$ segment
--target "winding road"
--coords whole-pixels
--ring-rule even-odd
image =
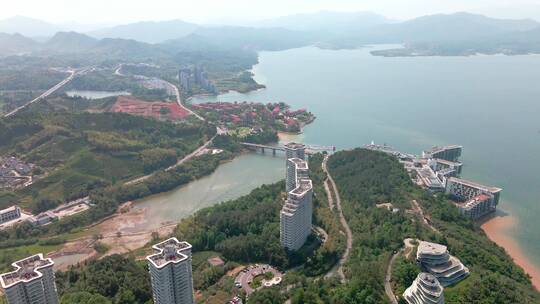
[[[343,270],[343,265],[347,263],[349,259],[352,248],[352,244],[353,240],[352,236],[352,232],[344,216],[341,204],[341,200],[338,189],[332,177],[327,169],[327,161],[330,156],[326,155],[322,163],[322,170],[326,173],[327,177],[325,181],[325,189],[327,193],[330,208],[333,209],[334,204],[337,210],[340,221],[346,236],[346,247],[344,252],[342,256],[336,266],[329,271],[325,276],[325,278],[332,277],[336,273],[341,277],[341,281],[345,283],[346,279]],[[335,197],[335,205],[333,200],[333,196]],[[332,195],[333,191],[334,195]]]
[[[416,200],[412,200],[412,203],[413,211],[418,214],[418,215],[427,227],[431,229],[433,231],[438,234],[441,234],[441,232],[431,224],[429,219],[425,215],[423,210],[420,205]]]
[[[402,248],[392,256],[388,265],[386,273],[384,286],[387,297],[389,298],[392,304],[398,304],[398,301],[392,289],[391,282],[392,273],[393,265],[395,261],[400,254],[404,253],[406,258],[409,258],[415,246],[413,243],[413,239],[409,238],[404,240],[404,247]]]

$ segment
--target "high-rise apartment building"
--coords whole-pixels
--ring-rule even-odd
[[[37,254],[13,263],[14,271],[0,275],[0,283],[9,304],[55,304],[59,303],[55,282],[55,278],[53,268],[54,263],[52,259],[48,258],[44,258],[42,254]]]
[[[304,160],[306,159],[305,157],[305,153],[306,147],[304,144],[294,143],[292,142],[285,145],[286,159],[297,158]]]
[[[180,242],[175,238],[171,238],[152,247],[156,253],[147,257],[151,279],[154,303],[157,304],[190,304],[194,303],[193,292],[193,288],[191,252],[192,246],[187,242]]]
[[[287,156],[294,156],[287,159],[286,188],[287,194],[287,198],[280,212],[280,240],[282,245],[289,250],[297,250],[301,248],[311,233],[312,223],[312,201],[313,191],[312,182],[308,174],[309,170],[307,161],[297,157],[305,157],[305,146],[297,144],[288,144],[286,147]]]

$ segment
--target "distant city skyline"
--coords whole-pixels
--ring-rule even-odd
[[[56,24],[92,24],[101,26],[122,24],[140,21],[156,21],[176,19],[205,24],[243,24],[260,20],[289,15],[322,11],[339,11],[344,12],[367,11],[383,15],[391,19],[404,20],[430,14],[449,13],[464,11],[487,15],[492,17],[517,19],[528,18],[540,20],[540,0],[443,0],[439,1],[421,0],[402,1],[398,0],[376,0],[369,1],[347,0],[297,0],[293,1],[277,0],[230,0],[226,1],[210,0],[189,1],[185,0],[155,0],[151,2],[120,0],[113,1],[101,0],[88,1],[58,0],[41,1],[35,0],[21,0],[4,2],[0,13],[0,20],[16,16],[23,16],[42,20]]]

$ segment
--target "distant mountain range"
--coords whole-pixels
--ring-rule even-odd
[[[149,22],[141,22],[116,26],[86,33],[92,37],[101,38],[112,38],[131,39],[149,43],[158,43],[187,36],[196,30],[201,26],[191,23],[185,22],[181,20],[169,20],[171,21]]]
[[[306,14],[300,14],[281,17],[265,20],[251,24],[251,26],[258,27],[278,27],[300,31],[314,31],[335,32],[357,30],[370,28],[384,24],[394,23],[395,21],[390,20],[383,16],[369,12],[335,12],[323,11],[318,13]]]
[[[31,53],[79,53],[110,52],[115,55],[129,53],[129,47],[135,48],[138,54],[150,54],[157,51],[162,52],[169,48],[198,49],[211,47],[220,49],[269,50],[276,50],[313,45],[330,48],[353,48],[368,44],[385,43],[405,44],[411,50],[406,54],[402,51],[394,54],[409,55],[415,53],[430,54],[461,55],[465,53],[484,52],[489,53],[493,52],[514,53],[540,52],[540,23],[530,19],[516,20],[497,19],[468,13],[442,14],[426,16],[402,22],[391,21],[382,16],[371,13],[349,13],[321,12],[320,13],[295,15],[262,21],[248,27],[216,26],[203,26],[178,20],[154,22],[140,22],[107,28],[83,34],[69,31],[59,32],[53,25],[23,17],[17,17],[0,21],[0,32],[6,32],[0,36],[0,55]],[[26,37],[43,36],[49,34],[50,39],[39,42]]]
[[[526,19],[522,20],[512,20],[496,19],[474,14],[466,13],[457,13],[449,15],[442,14],[434,15],[430,15],[399,23],[383,25],[370,29],[369,32],[365,31],[362,34],[369,38],[373,37],[376,39],[386,39],[393,42],[424,41],[447,41],[479,39],[506,33],[531,30],[535,28],[540,27],[540,23],[533,20]]]

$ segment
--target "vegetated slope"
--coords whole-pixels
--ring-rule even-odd
[[[65,53],[76,52],[82,52],[89,49],[93,47],[97,44],[98,40],[85,35],[74,32],[58,32],[50,39],[45,43],[44,47],[45,49],[54,50]]]
[[[7,54],[21,54],[28,53],[34,49],[38,44],[38,43],[33,40],[22,35],[17,33],[13,34],[0,33],[0,55]]]
[[[445,289],[446,303],[537,303],[540,297],[521,268],[515,265],[510,257],[499,247],[488,239],[484,233],[469,220],[461,216],[455,206],[442,195],[435,197],[412,184],[405,171],[395,158],[382,153],[361,149],[336,153],[329,161],[330,171],[336,182],[345,204],[345,213],[354,235],[353,251],[347,272],[352,282],[348,285],[355,290],[351,300],[366,303],[377,303],[383,299],[383,285],[387,259],[393,250],[400,248],[403,238],[408,237],[431,240],[448,245],[450,252],[459,258],[471,271],[471,276],[455,286]],[[403,208],[408,208],[408,202],[411,198],[419,201],[443,235],[438,235],[419,225],[419,221],[412,222],[403,212]],[[375,208],[375,203],[391,203],[402,210],[398,214],[393,214],[384,209]],[[409,275],[409,280],[397,280],[408,286],[412,281]],[[500,288],[495,286],[505,286],[504,291]]]
[[[89,191],[166,167],[174,163],[197,148],[202,141],[213,132],[199,125],[190,125],[176,124],[116,113],[70,113],[66,112],[41,114],[37,111],[29,111],[13,117],[0,120],[0,154],[5,155],[15,155],[37,165],[46,171],[45,177],[38,180],[30,186],[16,192],[18,200],[10,199],[6,201],[0,199],[0,205],[5,206],[14,202],[30,207],[36,211],[43,211],[39,202],[45,200],[61,201],[87,195]]]
[[[57,272],[56,277],[57,286],[62,304],[81,303],[150,303],[152,296],[152,292],[149,273],[144,266],[146,262],[138,262],[118,255],[114,255],[95,261],[89,262],[88,264],[78,268],[73,268],[65,272]]]

